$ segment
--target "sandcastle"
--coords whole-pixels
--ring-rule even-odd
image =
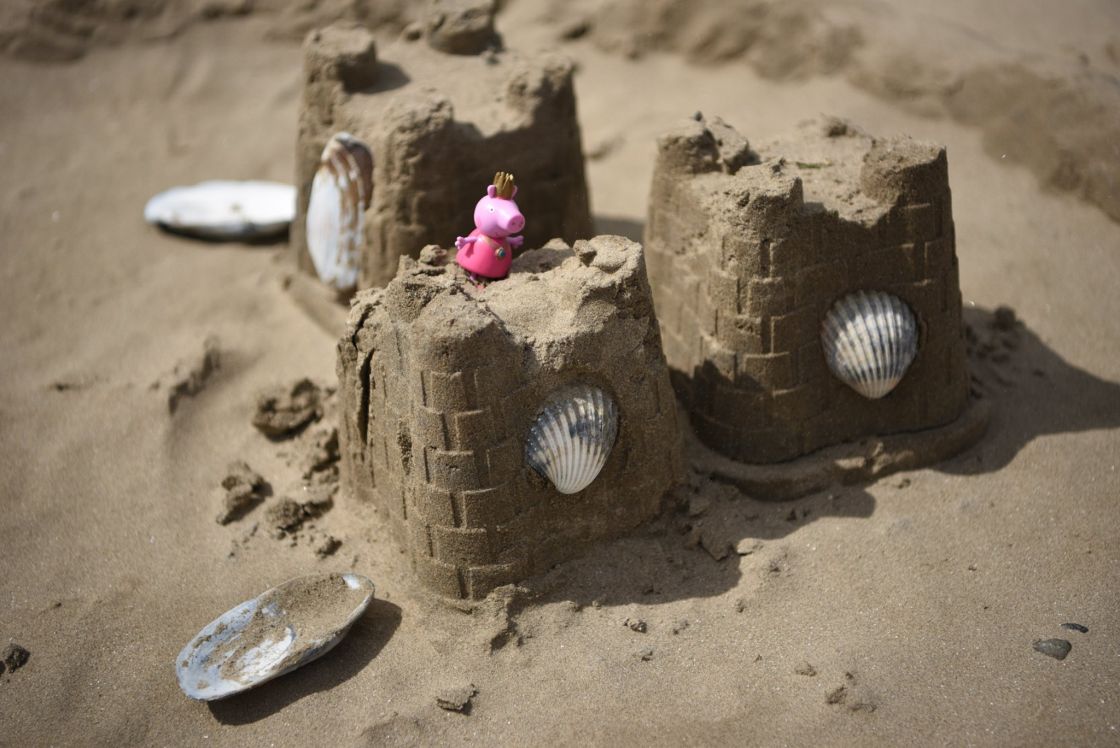
[[[342,402],[341,437],[344,481],[355,496],[376,506],[409,556],[422,585],[448,599],[480,599],[497,586],[526,578],[577,554],[591,542],[622,534],[660,513],[662,496],[681,477],[680,428],[640,245],[620,237],[601,236],[569,247],[558,240],[516,257],[510,277],[480,289],[438,247],[426,247],[418,261],[404,258],[397,276],[385,288],[358,292],[351,309],[348,330],[339,345],[338,372]],[[606,462],[593,483],[577,493],[562,494],[531,467],[526,455],[529,430],[549,400],[572,385],[589,385],[605,392],[617,404],[619,432]]]
[[[874,139],[837,120],[806,124],[793,136],[752,150],[744,138],[719,119],[693,121],[660,137],[644,240],[652,286],[675,387],[702,442],[726,456],[750,464],[789,460],[827,446],[870,435],[922,430],[953,422],[967,406],[969,389],[945,148],[906,139]],[[865,399],[830,374],[821,345],[822,319],[837,300],[861,289],[886,292],[902,300],[912,310],[920,329],[917,355],[896,389],[880,400]]]
[[[485,185],[499,165],[533,188],[522,197],[522,207],[531,218],[526,234],[527,246],[539,246],[555,236],[571,241],[592,235],[570,60],[547,54],[530,56],[503,50],[493,26],[493,3],[488,0],[445,0],[432,3],[426,23],[412,28],[380,53],[367,29],[335,25],[312,33],[305,43],[304,88],[297,147],[297,213],[292,228],[292,246],[300,268],[314,274],[305,233],[311,185],[326,143],[336,133],[347,132],[367,145],[373,157],[372,196],[364,215],[358,262],[358,287],[384,286],[395,274],[400,256],[415,256],[424,245],[446,242],[471,223],[471,211],[480,185]]]
[[[762,498],[790,498],[828,483],[880,474],[884,464],[830,457],[817,450],[872,435],[897,434],[889,470],[943,459],[982,435],[987,411],[970,407],[945,149],[904,139],[876,140],[837,120],[808,124],[792,136],[757,149],[723,121],[696,119],[660,138],[644,249],[628,239],[603,236],[569,245],[557,238],[514,259],[509,277],[485,284],[434,243],[416,252],[420,237],[438,229],[444,241],[465,233],[480,182],[458,177],[435,189],[414,181],[415,201],[391,200],[376,226],[401,225],[362,266],[366,282],[382,278],[391,259],[399,266],[385,287],[358,292],[338,354],[344,480],[353,494],[377,509],[408,556],[422,585],[449,600],[474,600],[573,557],[594,541],[615,537],[660,514],[663,496],[683,475],[679,396],[699,437],[726,466],[692,454],[695,469],[740,484]],[[837,368],[836,346],[822,346],[822,324],[853,292],[875,292],[903,316],[905,363],[872,394]],[[399,97],[382,111],[387,124],[371,138],[385,177],[398,164],[428,163],[407,173],[411,180],[435,175],[459,131],[443,103],[425,110],[424,97]],[[596,432],[589,422],[562,422],[552,436],[608,444],[588,483],[545,470],[539,451],[543,420],[562,407],[586,408],[593,399],[612,427]],[[808,475],[740,473],[813,453],[837,467]],[[452,223],[420,227],[415,220],[438,202],[455,200]],[[573,160],[582,210],[586,210],[578,131],[572,129]],[[531,171],[519,203],[543,204]],[[545,217],[550,232],[566,209]],[[530,228],[539,217],[526,208]],[[571,98],[567,67],[563,88]]]

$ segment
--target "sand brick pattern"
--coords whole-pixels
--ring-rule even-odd
[[[852,130],[812,126],[770,148],[768,160],[732,170],[720,158],[719,144],[705,123],[693,122],[660,138],[645,243],[666,356],[700,439],[721,453],[744,462],[777,462],[866,435],[916,430],[949,423],[963,411],[968,392],[959,285],[945,149],[904,139],[877,141]],[[819,336],[822,319],[836,300],[859,289],[888,291],[907,302],[921,322],[919,354],[900,385],[883,400],[868,401],[838,381],[827,369]]]
[[[571,241],[591,236],[592,229],[570,60],[548,53],[529,57],[508,50],[498,54],[450,54],[422,39],[402,39],[378,51],[369,31],[339,24],[313,32],[304,44],[304,84],[296,157],[297,210],[291,233],[293,251],[302,270],[315,274],[307,249],[305,215],[322,150],[332,135],[346,130],[370,147],[374,160],[372,201],[364,216],[363,243],[359,265],[359,287],[383,286],[394,277],[400,257],[416,257],[425,244],[448,244],[473,230],[473,208],[498,170],[513,172],[521,189],[516,200],[527,217],[524,246],[539,246],[555,236]]]
[[[457,268],[408,261],[388,288],[360,293],[352,309],[348,334],[340,341],[338,367],[343,405],[342,443],[345,481],[359,498],[371,502],[388,521],[398,542],[407,550],[420,583],[445,598],[479,599],[501,584],[515,582],[573,556],[594,541],[620,535],[660,512],[662,496],[683,471],[675,406],[639,245],[617,237],[600,237],[571,249],[552,247],[527,253],[515,261],[513,276],[478,293]],[[615,397],[621,413],[619,437],[598,480],[577,495],[562,495],[528,467],[523,456],[526,433],[546,399],[566,384],[595,384]],[[619,299],[609,307],[600,303],[603,297]]]

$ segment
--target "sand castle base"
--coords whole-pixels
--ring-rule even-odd
[[[950,459],[976,444],[986,433],[993,409],[988,401],[972,399],[957,419],[943,426],[920,431],[872,437],[831,447],[788,462],[772,464],[747,464],[734,461],[705,446],[691,428],[685,429],[685,456],[693,469],[716,480],[734,485],[754,499],[765,501],[788,501],[838,485],[849,485],[874,481],[897,472],[920,469]],[[681,423],[688,422],[682,412]]]

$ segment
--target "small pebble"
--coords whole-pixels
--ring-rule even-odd
[[[322,405],[323,391],[316,383],[307,378],[302,378],[289,385],[276,385],[260,393],[257,398],[256,409],[252,419],[253,425],[266,436],[272,439],[283,439],[291,436],[322,416]]]
[[[9,671],[14,672],[24,666],[28,661],[30,657],[30,652],[25,648],[17,644],[11,640],[0,656],[0,661]]]
[[[725,538],[720,538],[708,532],[701,531],[700,542],[701,546],[710,556],[715,561],[721,561],[727,557],[732,551],[731,543]]]
[[[827,137],[839,137],[848,134],[849,130],[849,126],[847,122],[836,117],[826,117],[823,124],[822,130]]]
[[[585,19],[576,19],[563,25],[559,30],[558,36],[562,39],[567,40],[575,40],[586,36],[591,29],[591,24],[589,20]]]
[[[765,546],[762,542],[751,538],[746,538],[739,540],[735,547],[735,551],[738,555],[743,556],[750,555],[759,551]]]
[[[1061,639],[1048,639],[1046,640],[1034,640],[1033,647],[1036,651],[1059,660],[1064,660],[1073,647],[1069,641]]]
[[[221,481],[221,491],[216,492],[219,496],[220,510],[216,518],[217,523],[224,525],[241,518],[263,500],[270,490],[268,484],[261,475],[253,470],[243,461],[233,461],[227,468],[227,474]]]
[[[314,551],[317,556],[321,558],[325,558],[334,554],[342,544],[340,540],[329,534],[323,537],[314,547]]]
[[[436,696],[436,703],[441,709],[463,713],[467,713],[471,704],[471,700],[478,692],[477,687],[472,684],[467,684],[469,685],[445,689]]]
[[[817,675],[817,671],[814,666],[807,662],[806,662],[796,667],[794,672],[799,675],[810,677],[814,677]]]
[[[650,661],[653,657],[654,653],[653,649],[648,647],[638,652],[637,657],[642,661]]]
[[[646,633],[648,628],[646,623],[644,620],[635,618],[636,619],[626,618],[623,623],[626,627],[635,632],[642,633]]]
[[[811,512],[811,510],[807,508],[792,508],[785,518],[787,522],[796,522],[805,519]]]
[[[1007,306],[1000,306],[995,309],[993,322],[996,329],[1005,331],[1014,329],[1017,320],[1016,315],[1013,309]]]
[[[689,516],[695,517],[703,514],[709,510],[711,506],[711,498],[700,495],[694,497],[689,501],[688,512]]]
[[[1064,623],[1060,625],[1064,629],[1070,630],[1077,631],[1081,633],[1088,633],[1089,629],[1085,626],[1077,623]]]

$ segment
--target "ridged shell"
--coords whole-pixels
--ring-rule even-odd
[[[618,409],[613,399],[599,388],[581,385],[559,391],[542,410],[530,429],[526,444],[526,460],[531,467],[549,480],[560,493],[573,494],[582,490],[593,482],[605,464],[618,434]]]
[[[828,366],[836,377],[868,399],[879,399],[891,392],[902,378],[916,356],[919,333],[917,321],[911,309],[900,299],[887,293],[858,291],[838,301],[827,314],[822,325],[822,344]]]
[[[144,216],[148,222],[175,233],[214,240],[238,240],[261,239],[279,235],[286,231],[295,211],[296,191],[293,186],[276,182],[211,180],[191,186],[171,188],[153,197],[145,205]]]
[[[351,290],[357,285],[359,254],[363,238],[364,211],[369,207],[372,196],[373,157],[369,147],[344,131],[333,136],[322,153],[320,166],[313,181],[307,212],[306,228],[308,249],[317,272],[323,282],[340,291]]]

